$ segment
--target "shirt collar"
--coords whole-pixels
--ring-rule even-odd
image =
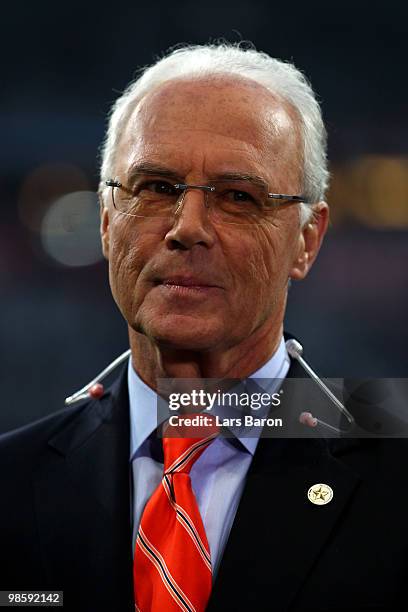
[[[248,377],[256,380],[256,384],[270,394],[272,394],[278,389],[281,379],[285,378],[290,366],[290,359],[286,349],[284,338],[282,335],[278,348],[269,360],[255,372]],[[262,428],[254,428],[252,437],[239,437],[239,439],[248,452],[254,455],[261,432]]]
[[[134,369],[132,365],[131,356],[128,363],[128,385],[129,395],[131,442],[130,447],[131,459],[143,443],[160,424],[158,421],[158,416],[156,395],[155,391],[146,385]]]
[[[128,367],[128,381],[131,435],[130,455],[131,459],[145,441],[159,425],[156,396],[155,391],[145,384],[133,368],[131,358],[129,358]],[[272,382],[273,388],[271,388],[271,381],[285,378],[290,364],[290,360],[286,348],[283,335],[278,348],[271,358],[260,368],[248,377],[257,379],[257,384],[269,393],[273,393],[279,384],[279,381]],[[247,451],[254,454],[261,430],[251,438],[237,436]]]

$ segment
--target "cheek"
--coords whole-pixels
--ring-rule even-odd
[[[121,219],[111,228],[109,262],[109,275],[112,292],[118,304],[122,307],[127,307],[135,301],[139,301],[143,299],[140,290],[140,275],[157,241],[157,237],[150,234],[143,234],[136,225],[124,217],[124,221]]]
[[[253,317],[254,312],[267,313],[281,300],[285,299],[293,252],[296,240],[296,234],[283,224],[269,222],[267,225],[240,232],[239,240],[231,240],[230,261],[234,262],[235,297],[243,312],[250,313]]]
[[[287,254],[283,248],[283,242],[278,228],[269,224],[267,227],[260,226],[255,229],[250,229],[240,235],[240,240],[235,242],[233,259],[236,263],[236,268],[241,278],[247,282],[248,286],[257,286],[259,290],[277,280],[285,266],[285,259],[287,259]]]

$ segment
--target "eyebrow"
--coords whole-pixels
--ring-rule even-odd
[[[244,181],[255,184],[255,185],[265,187],[267,188],[267,184],[265,180],[261,177],[255,174],[249,173],[227,172],[213,177],[213,180],[233,180]]]
[[[150,162],[141,162],[131,166],[128,171],[128,180],[131,180],[139,174],[154,176],[158,175],[172,179],[178,182],[183,182],[184,178],[174,170],[165,166]],[[220,180],[232,180],[245,181],[261,187],[269,188],[267,184],[263,178],[253,173],[227,172],[225,173],[217,174],[213,174],[208,178],[208,182]]]
[[[182,177],[175,171],[165,166],[164,166],[149,162],[140,162],[142,163],[135,164],[130,167],[127,173],[128,180],[132,180],[136,176],[139,174],[154,176],[158,175],[163,176],[174,179],[179,182],[182,181]]]

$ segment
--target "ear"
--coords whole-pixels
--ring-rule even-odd
[[[312,211],[312,216],[310,220],[306,222],[301,231],[299,239],[299,246],[297,255],[290,272],[290,278],[296,280],[301,280],[305,278],[312,266],[316,258],[320,248],[329,223],[329,208],[326,202],[321,202],[313,206]]]
[[[109,209],[107,205],[105,205],[104,198],[102,192],[98,192],[98,194],[100,205],[100,232],[102,249],[105,259],[109,260],[109,213],[110,215]]]

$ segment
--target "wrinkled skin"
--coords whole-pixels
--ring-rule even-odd
[[[148,384],[154,388],[156,376],[196,377],[245,376],[260,367],[274,352],[280,339],[286,302],[288,279],[304,279],[317,254],[328,224],[328,209],[325,203],[316,204],[314,220],[300,228],[298,204],[278,208],[273,219],[251,228],[214,223],[205,207],[203,191],[187,191],[181,213],[169,221],[130,218],[118,213],[112,205],[111,190],[107,188],[101,193],[101,233],[104,256],[109,260],[109,274],[112,293],[128,325],[134,367]],[[229,76],[220,76],[212,79],[169,81],[148,94],[133,110],[122,136],[117,152],[114,176],[126,183],[129,170],[136,164],[149,162],[172,169],[185,183],[206,184],[224,172],[252,172],[264,178],[273,192],[298,194],[302,192],[302,148],[298,116],[293,108],[253,81]],[[166,280],[177,275],[195,276],[203,286],[202,291],[186,288],[176,291],[166,284]]]

